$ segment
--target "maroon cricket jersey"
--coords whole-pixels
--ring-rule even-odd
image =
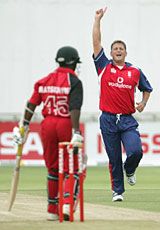
[[[134,97],[136,86],[140,91],[144,91],[151,92],[152,90],[152,86],[151,88],[150,84],[141,70],[126,62],[122,69],[121,69],[117,66],[114,65],[112,60],[110,60],[105,56],[103,48],[95,59],[93,56],[97,72],[100,79],[100,101],[99,106],[101,111],[109,112],[115,114],[131,114],[135,112],[135,106]]]

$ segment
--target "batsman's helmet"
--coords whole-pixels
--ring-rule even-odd
[[[74,48],[70,46],[65,46],[61,48],[57,51],[56,59],[55,57],[56,62],[58,62],[60,64],[65,63],[63,64],[70,65],[71,65],[75,63],[81,63],[79,55],[77,50]]]

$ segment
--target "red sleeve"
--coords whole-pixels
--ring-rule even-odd
[[[39,92],[39,85],[37,82],[34,86],[34,91],[30,99],[29,98],[29,102],[35,105],[40,105],[40,104],[42,100],[41,101],[41,96]]]

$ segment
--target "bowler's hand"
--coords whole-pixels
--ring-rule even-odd
[[[135,103],[137,104],[136,109],[138,112],[142,112],[144,109],[146,105],[147,104],[143,101]]]
[[[102,8],[96,11],[95,15],[95,19],[99,19],[100,20],[103,16],[105,13],[107,9],[107,8],[106,6],[103,10]]]

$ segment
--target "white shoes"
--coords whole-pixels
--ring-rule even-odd
[[[128,183],[128,184],[132,186],[136,184],[136,177],[135,173],[131,174],[126,174],[127,179]]]
[[[136,184],[136,177],[135,173],[129,174],[128,175],[125,171],[127,179],[128,183],[128,184],[132,186]],[[112,196],[112,201],[114,202],[119,201],[123,201],[123,195],[121,194],[119,194],[113,191]]]
[[[135,172],[131,174],[126,173],[126,171],[124,167],[124,164],[123,167],[125,174],[126,175],[128,184],[132,186],[136,184],[136,177]]]
[[[70,215],[70,205],[68,204],[64,204],[63,207],[63,214],[64,220],[69,221]],[[48,213],[48,215],[47,220],[50,221],[54,221],[59,220],[59,218],[58,214]]]
[[[70,208],[69,204],[64,204],[63,207],[63,214],[64,220],[69,221],[70,215]]]
[[[59,216],[57,214],[49,213],[48,214],[47,220],[50,221],[54,221],[59,220]]]
[[[119,194],[113,191],[112,197],[112,201],[115,202],[119,201],[123,201],[123,197],[122,194]]]

